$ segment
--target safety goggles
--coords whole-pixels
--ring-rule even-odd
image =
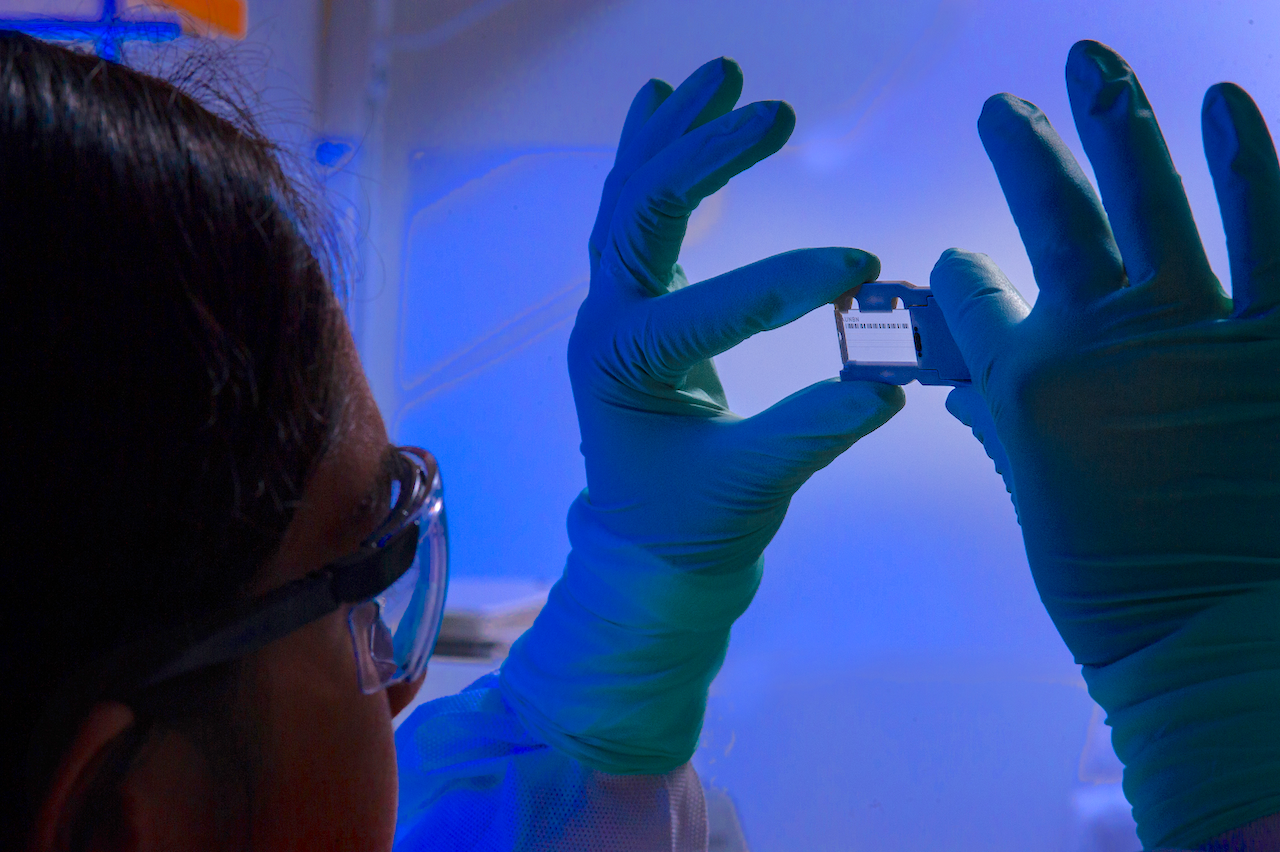
[[[400,468],[392,488],[390,517],[352,554],[328,564],[302,578],[211,616],[197,633],[198,638],[140,682],[143,688],[201,669],[243,657],[351,603],[348,619],[360,689],[370,695],[394,684],[415,680],[424,673],[442,622],[448,578],[447,531],[441,478],[434,458],[426,451],[411,447],[399,447]]]

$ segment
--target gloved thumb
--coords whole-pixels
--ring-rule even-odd
[[[952,248],[944,252],[935,265],[930,276],[930,286],[956,343],[978,389],[983,391],[983,383],[996,354],[1004,346],[1010,329],[1029,314],[1030,308],[1010,281],[988,256]]]
[[[982,395],[970,387],[956,387],[947,397],[946,408],[955,418],[969,428],[982,445],[989,458],[993,461],[996,472],[1000,474],[1013,501],[1016,513],[1017,507],[1008,457],[996,431],[996,427],[988,406]]]
[[[905,394],[900,386],[871,382],[849,382],[832,379],[816,383],[793,394],[760,413],[735,424],[735,446],[740,464],[760,488],[773,489],[789,497],[815,472],[827,465],[859,439],[880,427],[904,406]]]

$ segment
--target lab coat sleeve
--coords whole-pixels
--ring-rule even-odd
[[[661,775],[614,775],[597,771],[532,737],[502,697],[496,672],[481,678],[461,693],[423,704],[396,732],[400,793],[395,848],[398,852],[413,850],[492,852],[707,852],[708,836],[705,801],[697,773],[688,763]]]

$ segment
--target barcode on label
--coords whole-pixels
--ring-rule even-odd
[[[916,365],[916,351],[909,309],[899,309],[885,312],[864,312],[853,310],[844,312],[843,325],[849,360],[866,363],[905,364]]]

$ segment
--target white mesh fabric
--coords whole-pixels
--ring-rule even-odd
[[[708,836],[705,801],[696,771],[688,764],[663,775],[612,775],[596,771],[532,738],[499,694],[496,675],[491,673],[461,693],[424,704],[398,728],[396,738],[400,779],[400,801],[395,850],[460,850],[484,852],[707,852]]]

